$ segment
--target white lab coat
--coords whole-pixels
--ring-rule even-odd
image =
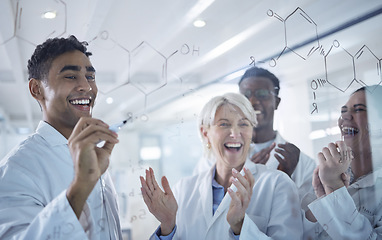
[[[115,191],[109,174],[106,172],[97,183],[87,200],[79,221],[73,211],[66,197],[66,189],[72,181],[74,174],[73,162],[67,144],[67,139],[46,122],[40,122],[35,134],[24,141],[5,157],[0,163],[0,240],[12,239],[43,240],[47,239],[58,240],[76,239],[80,240],[87,239],[97,239],[101,240],[110,239],[122,239]]]
[[[312,182],[312,176],[313,172],[316,167],[316,162],[311,158],[307,155],[301,151],[300,152],[299,161],[297,165],[295,170],[291,176],[291,178],[297,187],[300,199],[302,199],[307,192],[313,193]],[[215,162],[214,158],[205,159],[207,158],[201,158],[197,164],[194,170],[194,174],[204,171],[210,168]],[[277,169],[279,164],[278,160],[274,157],[275,149],[273,149],[270,154],[270,158],[265,165],[270,169]],[[285,144],[287,141],[283,139],[279,132],[276,132],[276,137],[274,141],[277,147],[278,144]],[[252,143],[251,146],[252,151],[248,155],[248,161],[250,161],[250,157],[257,152],[254,150],[256,145]]]
[[[263,165],[255,164],[247,161],[246,165],[252,173],[255,179],[251,201],[246,213],[240,235],[240,239],[269,239],[296,240],[301,239],[303,230],[297,191],[296,187],[287,175],[279,171],[269,170]],[[178,204],[178,209],[176,222],[177,228],[173,239],[182,239],[215,240],[233,239],[232,231],[226,219],[231,199],[227,192],[213,216],[213,201],[212,178],[215,167],[214,164],[210,170],[181,180],[176,185],[173,191]],[[150,238],[155,240],[155,234]]]

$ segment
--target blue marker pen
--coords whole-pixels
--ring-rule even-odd
[[[118,132],[127,122],[127,121],[131,119],[131,117],[129,117],[129,118],[121,122],[114,124],[109,127],[110,130],[114,132]]]

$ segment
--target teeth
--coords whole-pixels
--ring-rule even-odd
[[[81,100],[75,99],[77,100],[71,100],[70,103],[74,105],[87,105],[91,102],[90,101],[89,99],[79,99]]]
[[[241,145],[240,143],[228,143],[227,142],[226,147],[234,148],[238,148],[242,146]]]
[[[349,127],[343,127],[342,130],[343,133],[348,134],[354,135],[354,134],[359,132],[359,130],[355,128]]]

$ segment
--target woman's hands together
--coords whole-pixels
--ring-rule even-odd
[[[232,183],[236,186],[237,190],[235,193],[230,187],[227,191],[231,197],[231,201],[229,209],[227,215],[227,220],[230,225],[231,229],[233,230],[234,234],[239,235],[243,224],[246,209],[247,209],[251,199],[253,187],[255,182],[254,178],[252,174],[248,168],[244,168],[245,175],[243,177],[236,169],[232,169]]]

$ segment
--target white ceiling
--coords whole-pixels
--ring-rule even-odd
[[[178,118],[192,118],[202,103],[212,95],[229,90],[236,91],[237,78],[230,75],[249,66],[254,58],[256,65],[268,67],[283,80],[282,87],[292,89],[302,81],[319,78],[326,79],[324,59],[336,39],[341,46],[332,50],[342,51],[337,58],[330,56],[330,71],[336,73],[348,68],[349,63],[339,56],[346,50],[353,57],[365,44],[372,52],[366,62],[373,62],[373,53],[379,63],[382,56],[381,40],[382,4],[381,0],[323,0],[319,1],[309,0],[202,0],[196,1],[146,0],[4,0],[0,4],[0,113],[8,131],[17,131],[22,128],[34,129],[41,116],[40,109],[28,92],[26,64],[36,46],[49,37],[76,35],[80,40],[89,41],[89,50],[93,52],[91,60],[97,71],[96,80],[100,89],[94,115],[110,123],[128,117],[131,113],[136,120],[166,122]],[[41,18],[42,13],[52,10],[57,12],[57,17],[51,20]],[[204,19],[208,24],[203,28],[195,28],[192,23],[197,19]],[[308,57],[307,53],[313,46],[319,48]],[[108,96],[114,99],[112,104],[105,103]],[[281,53],[285,46],[292,48]]]

